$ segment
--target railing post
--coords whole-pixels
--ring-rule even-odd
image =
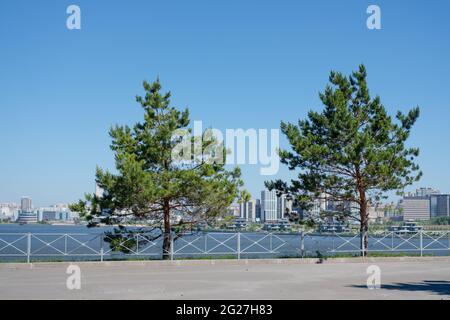
[[[391,234],[391,251],[394,251],[394,231],[392,231]]]
[[[305,232],[301,231],[300,240],[301,253],[301,257],[304,258],[304,233]]]
[[[27,263],[30,263],[31,261],[31,233],[28,233],[27,236]]]
[[[64,236],[65,241],[64,242],[64,255],[67,255],[67,239],[68,235],[66,233]]]
[[[423,230],[420,230],[419,234],[420,238],[420,256],[423,257]]]
[[[364,238],[365,237],[364,230],[361,230],[360,234],[361,244],[361,256],[364,258],[365,257]]]
[[[269,242],[270,248],[269,249],[271,254],[272,252],[272,247],[273,249],[272,242],[272,233],[273,232],[269,233]]]
[[[136,241],[135,239],[136,243],[136,254],[139,255],[139,234],[136,234]]]
[[[336,250],[336,242],[335,244],[336,240],[335,242],[336,236],[335,231],[333,231],[332,238],[332,252],[334,253]]]
[[[241,234],[239,231],[237,234],[237,259],[240,260],[241,249],[240,246]]]
[[[100,236],[100,261],[103,262],[104,260],[104,250],[103,246],[104,242],[104,235],[103,232]]]
[[[170,260],[174,260],[174,239],[172,231],[170,234]]]

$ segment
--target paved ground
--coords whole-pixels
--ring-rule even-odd
[[[395,261],[378,260],[370,262],[334,262],[326,261],[323,265],[292,260],[258,261],[216,261],[183,261],[178,264],[167,262],[137,262],[79,263],[81,270],[81,290],[68,290],[66,286],[68,264],[64,263],[23,265],[13,264],[0,264],[0,299],[261,299],[265,300],[278,299],[450,299],[450,259],[442,259]],[[366,286],[367,274],[367,267],[374,264],[380,266],[382,288],[377,290],[368,290]]]

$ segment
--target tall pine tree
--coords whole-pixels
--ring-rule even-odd
[[[331,200],[346,204],[332,214],[342,218],[352,216],[352,207],[359,209],[359,215],[362,249],[362,254],[366,256],[368,244],[369,206],[374,205],[384,198],[388,191],[402,192],[405,187],[420,179],[421,173],[418,166],[414,161],[420,151],[416,148],[407,148],[406,143],[412,128],[419,116],[419,107],[414,108],[406,114],[398,112],[395,121],[387,113],[378,96],[371,98],[367,87],[365,66],[361,65],[358,71],[347,77],[338,72],[331,72],[329,79],[330,83],[319,96],[325,107],[322,112],[309,111],[307,119],[298,121],[298,124],[281,122],[281,130],[286,136],[293,150],[280,150],[281,162],[288,165],[290,170],[299,170],[298,178],[288,183],[280,180],[265,182],[268,189],[275,189],[292,197],[297,204],[307,209],[315,199]]]
[[[116,174],[97,168],[96,175],[96,184],[105,191],[99,196],[95,194],[88,195],[86,200],[72,206],[75,210],[85,213],[88,220],[110,224],[120,224],[131,217],[151,222],[152,228],[160,230],[159,236],[163,237],[163,258],[169,257],[172,232],[182,230],[184,226],[215,218],[223,214],[239,193],[239,188],[242,184],[238,167],[229,172],[224,168],[226,153],[222,143],[217,142],[212,135],[206,132],[200,137],[190,137],[188,110],[180,111],[170,105],[170,92],[162,94],[159,80],[150,84],[144,81],[145,96],[135,98],[144,110],[144,120],[132,126],[115,126],[109,131],[112,141],[111,148],[115,155]],[[170,225],[175,213],[182,215],[182,221],[176,225]],[[182,162],[174,156],[174,149],[185,153]],[[202,154],[207,150],[218,150],[213,158]],[[199,146],[202,153],[189,155]],[[89,202],[89,210],[84,206]],[[126,246],[133,245],[130,240]],[[188,136],[187,143],[183,140]]]

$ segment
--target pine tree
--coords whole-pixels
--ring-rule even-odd
[[[206,132],[200,137],[192,137],[187,139],[187,148],[181,148],[181,153],[186,153],[182,159],[188,161],[178,161],[174,153],[186,137],[179,132],[189,133],[189,110],[180,111],[170,105],[170,92],[162,94],[160,82],[157,80],[151,84],[144,81],[145,97],[137,96],[136,100],[144,110],[144,120],[131,127],[116,125],[109,130],[112,141],[111,148],[115,155],[117,175],[98,168],[96,174],[96,183],[104,190],[103,195],[88,194],[86,201],[80,201],[72,207],[84,213],[93,226],[98,221],[108,224],[120,224],[126,219],[133,218],[150,221],[153,229],[160,230],[159,236],[163,237],[163,257],[168,258],[170,252],[171,238],[173,231],[182,231],[184,227],[215,218],[223,214],[239,193],[239,188],[242,184],[239,167],[229,172],[224,168],[226,153],[222,143],[215,140],[213,136]],[[214,159],[219,161],[213,161],[204,154],[206,150],[219,150]],[[171,220],[176,212],[182,214],[182,219],[177,225],[171,225]],[[202,153],[198,154],[187,152],[195,149],[199,142]],[[108,239],[118,237],[123,240],[124,235],[109,235]],[[90,209],[84,208],[88,202]],[[134,245],[129,241],[127,247]]]
[[[322,112],[309,111],[307,119],[298,121],[298,124],[281,122],[281,130],[286,136],[293,150],[280,150],[281,162],[288,165],[290,170],[299,170],[298,178],[289,183],[279,180],[266,182],[267,187],[292,196],[295,202],[306,210],[315,199],[332,200],[351,205],[342,206],[340,210],[330,214],[339,217],[353,217],[351,207],[356,207],[359,211],[359,216],[362,250],[363,255],[367,255],[369,215],[368,206],[377,204],[380,200],[385,198],[388,191],[402,192],[405,187],[420,179],[422,173],[414,162],[419,153],[419,149],[406,147],[406,142],[413,126],[419,116],[419,107],[414,108],[406,114],[398,112],[395,120],[387,113],[378,96],[371,99],[366,80],[367,75],[365,67],[361,65],[358,71],[347,77],[338,72],[331,72],[329,79],[330,83],[319,96],[325,107]]]

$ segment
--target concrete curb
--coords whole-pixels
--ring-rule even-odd
[[[235,259],[199,260],[185,260],[163,261],[159,260],[153,261],[86,261],[64,262],[49,262],[21,263],[0,263],[0,270],[11,269],[42,269],[64,267],[73,264],[79,265],[85,267],[130,267],[134,266],[151,267],[207,266],[222,265],[233,265],[237,266],[244,265],[265,265],[272,264],[279,265],[326,264],[359,263],[363,263],[416,262],[429,262],[431,261],[450,262],[450,257],[372,257],[364,258],[357,257],[353,258],[331,258],[320,261],[316,258],[290,259],[243,259],[239,260]]]

